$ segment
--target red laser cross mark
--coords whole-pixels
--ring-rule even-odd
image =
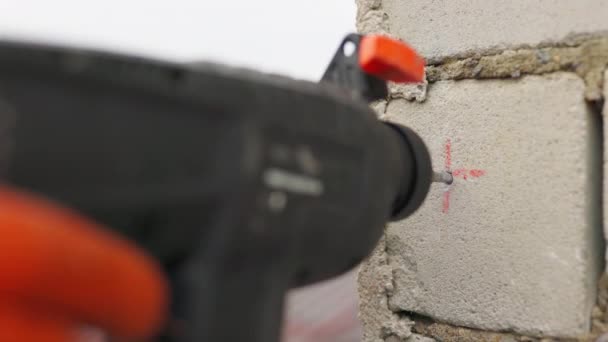
[[[452,146],[451,139],[447,139],[445,146],[445,170],[451,172],[455,182],[456,178],[462,178],[463,180],[467,180],[470,178],[478,178],[486,174],[485,170],[478,169],[467,169],[461,168],[452,170]],[[448,213],[450,205],[450,197],[451,185],[444,191],[443,200],[442,213]]]

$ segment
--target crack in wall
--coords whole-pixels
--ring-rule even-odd
[[[557,46],[512,50],[505,50],[493,55],[470,57],[463,59],[447,60],[440,64],[426,66],[427,80],[431,83],[442,80],[481,79],[510,78],[517,78],[525,75],[534,74],[538,75],[562,71],[574,72],[584,80],[586,85],[585,98],[590,101],[597,101],[602,99],[603,77],[603,71],[608,65],[608,36],[590,37],[586,36],[578,40],[575,46]]]
[[[389,83],[389,102],[394,99],[405,99],[409,101],[424,102],[427,96],[427,92],[434,82],[446,80],[519,78],[525,75],[540,75],[563,71],[576,73],[586,84],[585,99],[589,101],[600,101],[603,97],[604,70],[608,67],[608,36],[595,36],[585,35],[578,38],[569,38],[568,43],[554,43],[557,45],[513,50],[504,50],[490,55],[478,55],[461,59],[448,58],[441,63],[427,66],[425,81],[417,84],[399,84]]]
[[[606,310],[608,299],[608,277],[605,273],[598,283],[599,290],[597,303],[592,313],[592,329],[588,335],[577,338],[560,338],[538,337],[526,336],[509,332],[501,332],[487,331],[464,327],[454,326],[446,323],[438,322],[433,318],[420,315],[413,313],[402,313],[412,319],[415,323],[412,327],[412,332],[432,338],[438,342],[607,342],[608,338],[605,334],[608,330],[608,314]]]
[[[596,304],[591,313],[592,319],[592,324],[591,331],[608,332],[605,319],[606,309],[605,297],[607,288],[605,271],[606,263],[606,244],[603,225],[604,219],[604,214],[603,195],[604,189],[605,139],[603,109],[603,100],[589,101],[589,119],[592,130],[589,137],[587,150],[589,154],[589,159],[593,161],[588,174],[587,194],[585,207],[588,209],[588,216],[592,218],[592,225],[596,228],[589,244],[592,246],[591,251],[596,251],[592,257],[593,259],[598,261],[597,269],[602,276],[598,279],[597,284],[589,284],[591,290],[596,292]]]

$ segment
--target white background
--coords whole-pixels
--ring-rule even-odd
[[[37,0],[0,0],[0,39],[12,39],[40,41],[98,48],[180,61],[210,60],[250,67],[313,80],[319,78],[341,39],[346,33],[354,31],[355,14],[356,10],[354,0],[166,0]]]

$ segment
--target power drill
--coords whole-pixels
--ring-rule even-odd
[[[430,156],[422,140],[409,128],[378,120],[367,102],[387,97],[386,81],[419,82],[424,78],[424,61],[408,46],[384,36],[347,35],[319,84],[211,64],[191,66],[89,51],[9,42],[0,43],[0,121],[2,146],[0,161],[4,181],[12,187],[37,194],[84,214],[135,243],[159,262],[171,284],[171,318],[161,339],[175,341],[277,341],[280,330],[286,290],[324,280],[353,268],[368,255],[380,237],[387,221],[405,218],[422,205],[433,176]]]

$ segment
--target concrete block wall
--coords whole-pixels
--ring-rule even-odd
[[[435,170],[450,170],[456,178],[452,185],[434,184],[423,207],[410,218],[390,225],[372,257],[362,265],[359,276],[360,312],[365,342],[434,341],[564,341],[568,340],[593,341],[608,331],[606,308],[608,287],[605,275],[606,258],[603,213],[607,208],[608,176],[607,152],[605,148],[602,109],[608,60],[608,0],[555,1],[551,0],[461,0],[439,1],[417,0],[358,0],[358,29],[364,33],[385,33],[410,43],[427,58],[427,83],[409,86],[392,86],[388,100],[373,105],[381,117],[412,127],[423,137],[431,152]]]

